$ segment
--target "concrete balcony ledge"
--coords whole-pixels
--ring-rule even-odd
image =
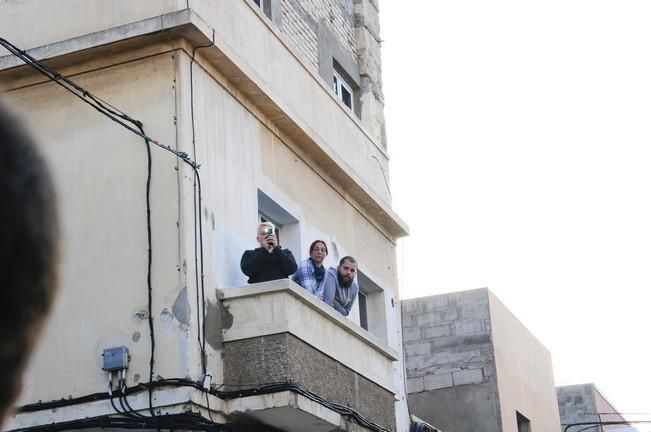
[[[288,279],[225,289],[220,292],[224,309],[222,313],[232,318],[232,326],[223,329],[224,355],[224,382],[235,385],[258,383],[288,382],[295,383],[331,401],[353,407],[362,415],[391,430],[395,428],[395,391],[393,383],[393,362],[398,360],[398,353]]]
[[[377,384],[394,393],[392,381],[393,372],[392,362],[398,360],[398,353],[383,342],[307,292],[301,287],[289,279],[278,280],[221,290],[223,303],[233,317],[233,326],[223,330],[223,341],[228,342],[282,333],[290,333],[322,352],[354,370]]]

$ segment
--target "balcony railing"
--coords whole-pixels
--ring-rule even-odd
[[[234,385],[248,386],[254,383],[293,383],[329,401],[355,409],[361,415],[386,429],[395,430],[395,417],[393,379],[393,362],[397,360],[397,352],[289,280],[280,280],[222,290],[222,304],[232,318],[232,326],[223,329],[224,353],[224,382]],[[347,425],[339,423],[351,420],[335,416],[316,404],[289,397],[273,399],[267,396],[265,400],[238,401],[227,411],[276,427],[287,429],[288,415],[295,422],[310,426],[307,430],[331,430],[335,428],[348,429]]]

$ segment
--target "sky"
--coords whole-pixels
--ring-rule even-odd
[[[651,346],[651,270],[651,2],[630,0],[462,1],[405,1],[385,0],[380,2],[385,108],[394,208],[410,227],[411,235],[399,243],[401,292],[405,298],[483,287],[491,289],[552,353],[557,385],[593,382],[622,413],[651,413]]]

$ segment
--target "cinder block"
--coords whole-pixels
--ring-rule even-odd
[[[444,308],[448,307],[449,303],[449,297],[446,295],[440,295],[438,296],[434,296],[421,300],[423,302],[425,311],[430,311]]]
[[[460,306],[461,312],[461,319],[489,319],[489,307],[488,302],[484,304],[465,304]]]
[[[402,324],[403,328],[411,327],[415,325],[416,322],[415,315],[408,313],[404,313],[403,311],[402,316]]]
[[[416,341],[421,339],[421,328],[419,327],[413,327],[409,328],[404,328],[403,331],[403,340],[406,342],[412,341]]]
[[[420,370],[428,365],[426,361],[430,356],[415,356],[413,357],[405,357],[405,366],[408,373],[408,377],[412,378],[419,375]],[[415,371],[414,374],[409,371]]]
[[[462,304],[488,304],[488,291],[485,289],[477,289],[479,290],[474,290],[461,293],[460,302]]]
[[[453,385],[453,378],[451,374],[445,374],[443,375],[426,375],[424,378],[424,386],[425,390],[434,390],[443,388],[452,387]]]
[[[411,394],[411,393],[415,393],[422,392],[424,389],[424,384],[422,376],[421,378],[407,379],[407,392]]]
[[[454,334],[460,336],[478,334],[483,333],[484,331],[482,320],[472,319],[474,320],[464,320],[453,323]]]
[[[483,374],[481,369],[474,369],[472,370],[464,370],[453,372],[452,376],[453,380],[455,386],[467,384],[477,384],[483,382]]]
[[[459,316],[456,309],[447,309],[446,310],[436,311],[426,313],[422,313],[417,315],[417,324],[420,326],[430,326],[442,323],[456,320]]]
[[[448,336],[451,334],[450,325],[437,325],[439,326],[427,327],[423,328],[422,332],[423,338],[436,338],[444,336]]]
[[[427,342],[423,342],[419,343],[411,343],[404,346],[406,358],[424,355],[429,355],[431,352],[431,345]]]

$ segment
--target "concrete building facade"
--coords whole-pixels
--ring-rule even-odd
[[[563,430],[569,424],[594,422],[625,422],[626,420],[610,402],[606,398],[593,383],[561,386],[556,388],[561,426]],[[622,429],[626,427],[626,423],[619,425],[609,425],[597,426],[591,430],[601,431]],[[577,430],[582,429],[582,427],[571,427],[568,431]]]
[[[409,406],[412,413],[444,431],[469,432],[559,432],[559,425],[551,358],[550,354],[508,309],[487,288],[468,291],[403,300],[403,330]]]
[[[29,368],[18,413],[7,427],[14,429],[116,415],[108,395],[107,373],[102,370],[104,348],[125,346],[131,354],[124,377],[131,407],[141,415],[195,415],[213,423],[285,430],[365,430],[369,427],[335,406],[352,407],[358,415],[387,430],[407,431],[409,424],[404,387],[395,246],[408,229],[391,207],[380,73],[378,6],[376,0],[228,0],[166,0],[154,2],[65,0],[58,2],[27,0],[0,4],[1,36],[143,124],[144,132],[177,154],[151,144],[151,172],[144,140],[110,121],[5,51],[0,51],[0,90],[3,101],[20,114],[39,142],[55,176],[63,222],[62,289],[46,332]],[[289,281],[248,287],[238,265],[242,250],[255,247],[255,228],[262,217],[280,226],[280,242],[302,260],[312,239],[321,238],[329,244],[328,266],[349,253],[359,259],[359,281],[363,296],[347,319],[337,315]],[[224,398],[216,390],[248,389],[279,382],[298,384],[312,394],[289,390]],[[191,386],[158,385],[153,391],[151,408],[145,384],[179,379],[205,384],[205,371],[212,376],[211,394]],[[199,165],[196,176],[188,161]],[[364,395],[374,395],[372,406]]]

